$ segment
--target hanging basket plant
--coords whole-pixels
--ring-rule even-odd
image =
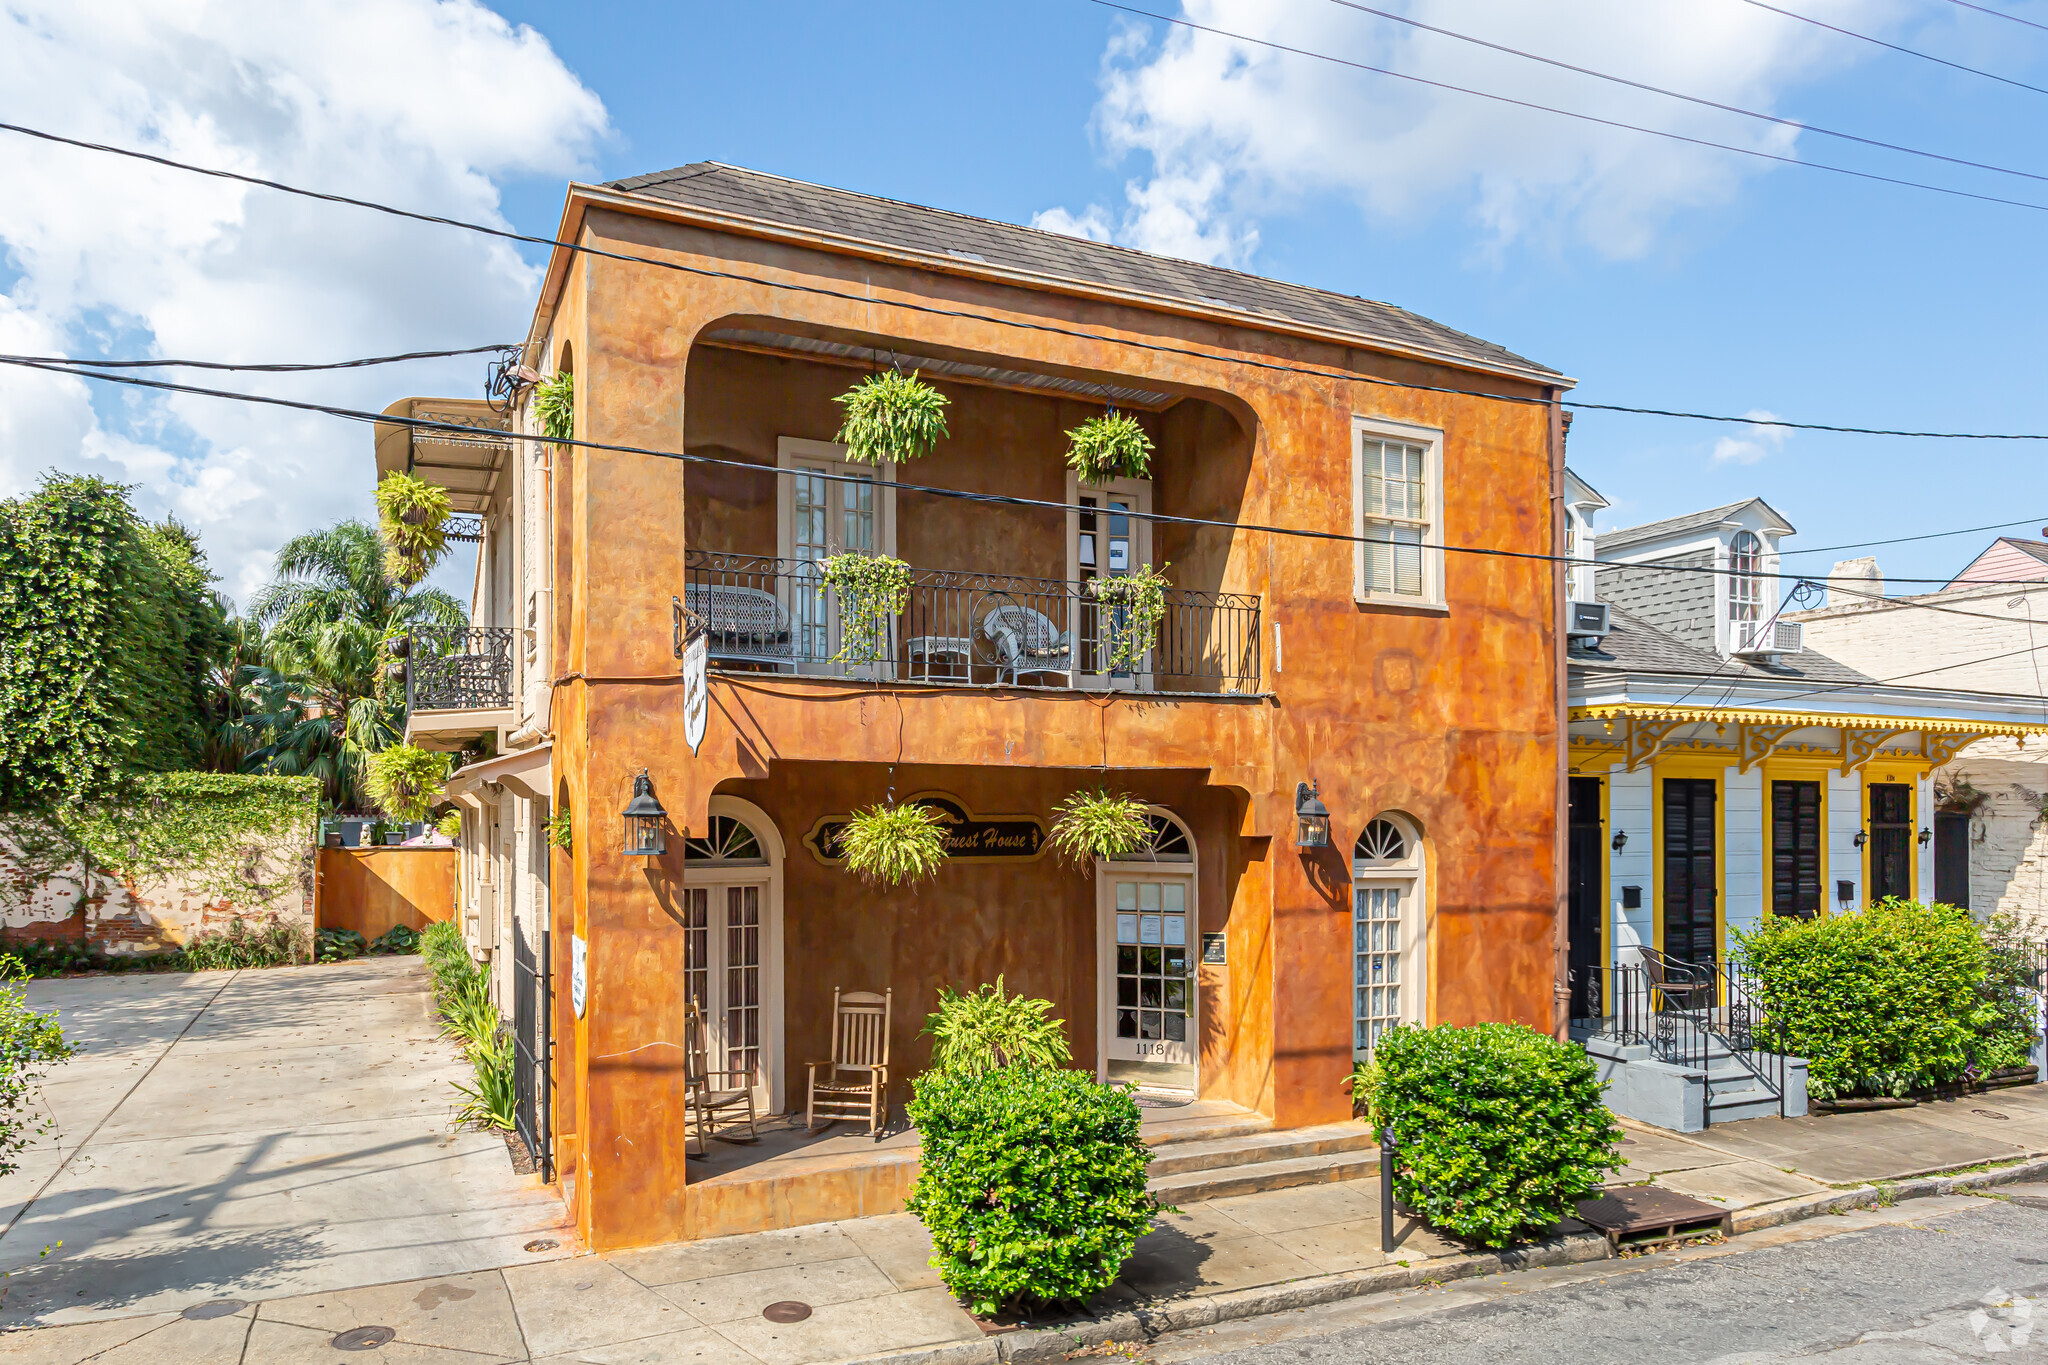
[[[452,511],[448,490],[413,475],[393,471],[378,482],[375,493],[379,513],[380,535],[385,547],[385,570],[408,590],[424,579],[446,553],[446,523]]]
[[[424,820],[432,806],[441,798],[448,778],[451,754],[444,752],[425,750],[409,744],[397,744],[370,755],[366,764],[365,787],[380,808],[396,822],[410,823]]]
[[[1147,806],[1133,795],[1100,789],[1093,792],[1074,792],[1057,804],[1048,839],[1062,859],[1083,869],[1092,868],[1094,860],[1116,861],[1126,859],[1146,848],[1154,837]]]
[[[1154,643],[1157,629],[1165,613],[1164,592],[1170,585],[1162,571],[1171,565],[1163,565],[1156,569],[1149,565],[1129,574],[1099,576],[1088,581],[1089,592],[1101,605],[1110,608],[1103,623],[1103,633],[1109,648],[1110,670],[1122,673],[1135,672]]]
[[[1153,444],[1137,420],[1129,415],[1112,411],[1087,421],[1067,433],[1070,443],[1067,460],[1083,484],[1099,486],[1117,478],[1143,478],[1149,475]]]
[[[572,372],[560,371],[536,386],[532,402],[532,412],[544,437],[553,443],[572,439],[574,418],[574,381]]]
[[[845,407],[845,419],[836,439],[846,447],[849,461],[874,464],[917,459],[930,454],[939,440],[949,435],[943,412],[950,401],[935,388],[921,380],[916,370],[907,376],[892,370],[868,377],[832,401]]]
[[[847,868],[869,883],[887,887],[926,880],[934,876],[947,859],[942,813],[928,806],[913,803],[904,805],[884,804],[853,812],[837,840]]]
[[[890,625],[906,607],[911,580],[910,566],[904,561],[888,556],[849,552],[820,561],[821,593],[828,587],[840,593],[841,647],[833,657],[835,662],[870,663],[882,660],[890,649]]]

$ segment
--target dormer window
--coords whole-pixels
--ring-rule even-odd
[[[1742,531],[1736,534],[1731,544],[1729,587],[1729,620],[1735,623],[1754,622],[1762,619],[1764,596],[1764,550],[1760,539],[1754,532]]]

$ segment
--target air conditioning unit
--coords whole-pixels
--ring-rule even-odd
[[[1730,652],[1737,655],[1777,655],[1803,652],[1803,627],[1802,623],[1774,620],[1731,623],[1732,644]]]
[[[1570,640],[1596,642],[1605,637],[1611,630],[1610,611],[1607,603],[1574,601],[1568,604],[1568,624],[1567,635]]]

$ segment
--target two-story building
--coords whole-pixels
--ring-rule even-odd
[[[552,1038],[528,1047],[553,1115],[542,1127],[584,1237],[599,1247],[888,1210],[902,1194],[845,1173],[767,1191],[773,1210],[715,1207],[685,1153],[684,1009],[699,1004],[716,1064],[746,1071],[763,1112],[803,1111],[805,1062],[830,1055],[833,989],[891,993],[892,1106],[929,1055],[920,1030],[939,990],[994,982],[1053,1001],[1079,1065],[1168,1102],[1228,1104],[1281,1129],[1345,1118],[1348,1068],[1393,1023],[1510,1019],[1560,1029],[1563,718],[1564,486],[1559,373],[1394,306],[706,162],[570,193],[550,262],[523,359],[537,375],[574,374],[574,442],[545,444],[526,405],[478,435],[391,427],[378,463],[448,481],[483,528],[472,632],[412,648],[413,736],[454,748],[488,735],[496,756],[458,773],[470,890],[489,886],[478,942],[550,963]],[[836,396],[890,366],[920,375],[947,397],[948,435],[926,459],[877,467],[847,460]],[[936,802],[960,837],[935,879],[887,890],[848,875],[831,832],[855,809],[915,797]],[[817,577],[821,560],[851,549],[907,560],[913,582],[878,663],[840,663],[844,604]],[[1100,787],[1137,794],[1153,812],[1153,845],[1127,862],[1068,867],[1043,842],[1058,801]],[[1165,614],[1136,666],[1116,667],[1090,580],[1147,566],[1167,574]],[[1089,486],[1067,465],[1068,431],[1110,409],[1137,416],[1156,448],[1148,476]],[[642,773],[670,826],[660,857],[627,856],[622,817]],[[701,740],[685,719],[684,631],[707,627],[708,691]],[[1330,814],[1327,847],[1302,842],[1300,807],[1318,799]],[[1444,546],[1517,551],[1532,558],[1464,555]],[[418,398],[393,415],[458,409]]]

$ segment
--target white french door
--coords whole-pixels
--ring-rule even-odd
[[[846,461],[843,446],[784,437],[779,442],[778,463],[790,472],[778,480],[779,556],[791,564],[790,623],[799,672],[842,673],[847,666],[831,661],[842,645],[839,620],[832,595],[818,592],[817,564],[842,552],[895,555],[893,489],[881,486],[894,480],[894,465],[868,466]],[[865,675],[874,671],[872,665],[852,670]],[[880,667],[886,670],[894,660],[885,660]]]
[[[769,888],[765,879],[688,885],[684,890],[685,994],[697,1006],[705,1022],[709,1069],[743,1070],[751,1076],[757,1104],[766,1107],[768,1072],[764,1057],[763,998],[764,910]]]
[[[1111,872],[1100,868],[1099,985],[1103,1075],[1111,1081],[1131,1081],[1147,1088],[1194,1091],[1199,1039],[1192,877],[1180,874]]]
[[[1078,685],[1100,687],[1132,685],[1134,670],[1113,670],[1111,658],[1120,609],[1095,606],[1084,585],[1096,577],[1128,575],[1150,565],[1152,558],[1151,513],[1153,485],[1149,479],[1119,479],[1102,486],[1082,485],[1070,475],[1068,504],[1080,509],[1069,514],[1068,547],[1068,580],[1081,586],[1072,611],[1078,619],[1070,625],[1076,642],[1075,674]],[[1136,686],[1149,686],[1150,654],[1135,669]]]

